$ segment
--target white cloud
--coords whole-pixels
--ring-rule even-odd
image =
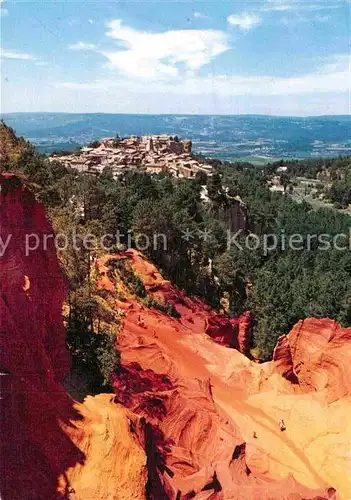
[[[9,12],[8,11],[4,6],[5,0],[0,0],[0,14],[2,17],[7,16]]]
[[[77,43],[69,45],[69,47],[68,48],[72,50],[94,50],[96,49],[96,45],[88,43],[80,42]]]
[[[33,54],[16,51],[12,50],[8,50],[4,48],[1,48],[0,53],[2,59],[23,60],[36,60],[36,58]]]
[[[319,14],[315,16],[314,20],[320,22],[327,22],[331,20],[331,16],[327,15],[321,15]]]
[[[241,29],[245,30],[249,30],[260,23],[261,19],[258,15],[254,14],[244,13],[243,14],[235,15],[233,14],[228,17],[227,20],[231,25],[239,27]]]
[[[154,83],[152,89],[137,80],[129,80],[103,79],[87,82],[61,82],[56,86],[74,90],[81,90],[98,92],[108,90],[118,92],[128,91],[140,94],[157,93],[171,95],[182,95],[192,99],[209,94],[221,97],[248,96],[286,96],[307,94],[338,93],[349,91],[349,72],[350,56],[346,54],[339,54],[324,63],[317,72],[295,77],[255,76],[248,76],[224,75],[200,77],[192,76],[179,78],[173,82],[159,81]]]
[[[320,71],[323,73],[333,73],[333,72],[337,73],[341,72],[346,71],[350,72],[351,66],[351,54],[335,54],[334,56],[330,57],[326,60],[322,66]]]
[[[264,11],[281,11],[294,10],[298,5],[295,0],[266,0],[266,3],[262,9]]]
[[[117,44],[109,50],[98,49],[93,45],[80,42],[74,46],[82,50],[87,48],[105,56],[108,60],[107,67],[110,71],[101,71],[98,78],[85,81],[65,81],[53,84],[67,97],[67,103],[86,95],[86,100],[94,102],[98,109],[106,110],[106,101],[113,107],[116,102],[124,101],[123,112],[159,112],[163,109],[172,112],[183,112],[188,105],[188,112],[216,112],[215,105],[223,106],[223,112],[235,112],[234,101],[239,107],[241,101],[254,102],[263,107],[269,102],[274,107],[280,105],[288,109],[291,103],[304,114],[303,106],[298,102],[308,102],[312,111],[312,102],[323,102],[318,111],[329,109],[333,113],[333,99],[339,103],[339,114],[345,105],[345,96],[349,90],[349,54],[338,54],[331,58],[321,59],[319,70],[298,76],[280,77],[273,75],[260,75],[248,76],[225,74],[203,76],[199,71],[202,66],[209,63],[218,55],[229,49],[229,35],[221,31],[209,30],[183,30],[154,33],[139,31],[124,25],[119,19],[108,23],[107,36]],[[124,77],[116,77],[115,70]],[[323,104],[324,95],[328,105]]]
[[[55,86],[59,88],[64,88],[74,90],[90,90],[99,89],[110,88],[114,86],[112,81],[106,80],[95,80],[97,81],[81,82],[59,82],[55,83]]]
[[[201,12],[196,11],[196,12],[193,13],[194,18],[199,19],[208,19],[208,16],[205,14]]]
[[[185,70],[197,70],[206,64],[210,63],[214,57],[229,49],[228,40],[228,35],[221,31],[211,30],[179,30],[157,33],[138,31],[122,24],[121,20],[114,20],[109,22],[107,36],[123,45],[121,50],[114,50],[101,52],[109,61],[109,66],[131,77],[138,78],[158,79],[164,77],[177,77],[181,72],[181,67]]]
[[[279,19],[279,23],[286,26],[290,26],[288,27],[294,26],[298,23],[309,23],[309,24],[318,22],[323,23],[327,22],[331,20],[331,16],[326,15],[316,14],[312,17],[309,15],[304,15],[296,12],[295,15],[291,15],[288,17],[283,17]]]
[[[344,4],[342,0],[332,0],[328,1],[326,0],[319,2],[314,3],[298,0],[266,0],[265,4],[260,10],[269,12],[270,11],[313,11],[326,10],[337,9]]]

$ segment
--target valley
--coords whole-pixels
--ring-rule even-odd
[[[193,152],[222,160],[254,156],[284,158],[324,157],[350,154],[351,150],[350,122],[348,116],[327,116],[303,118],[254,115],[223,116],[219,115],[146,115],[89,113],[85,114],[45,113],[10,113],[2,116],[6,123],[34,144],[40,152],[47,153],[63,150],[71,151],[92,141],[114,136],[127,137],[134,135],[176,135],[193,141]]]

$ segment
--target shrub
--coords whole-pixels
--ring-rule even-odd
[[[122,280],[128,287],[132,293],[142,298],[146,296],[146,291],[143,283],[141,279],[136,274],[133,270],[128,261],[122,259],[114,258],[116,259],[111,259],[107,262],[107,266],[112,272],[117,271],[120,276]]]
[[[156,298],[150,295],[148,295],[144,300],[143,302],[145,306],[149,308],[153,308],[158,310],[164,314],[166,314],[177,319],[180,318],[180,315],[176,309],[173,304],[167,304],[167,303]]]
[[[168,305],[167,313],[169,316],[179,319],[181,315],[180,314],[177,310],[173,304],[169,304],[171,305]]]
[[[98,334],[99,341],[99,345],[96,350],[96,359],[99,370],[103,379],[103,386],[110,389],[111,377],[114,371],[119,364],[120,360],[120,356],[119,352],[115,349],[115,337],[107,333]]]
[[[94,332],[91,327],[84,318],[75,316],[69,320],[67,327],[67,345],[72,356],[72,364],[74,369],[78,369],[85,374],[89,390],[93,394],[104,392],[111,389],[110,384],[111,376],[114,370],[118,367],[120,356],[118,351],[115,346],[115,336],[106,332],[98,333]]]
[[[114,148],[118,148],[120,146],[121,142],[121,140],[119,136],[118,135],[113,139],[112,144],[112,145]]]

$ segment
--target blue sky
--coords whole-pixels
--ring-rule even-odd
[[[120,1],[49,0],[45,1],[1,0],[1,38],[2,112],[35,111],[153,113],[203,113],[226,114],[258,113],[278,115],[348,114],[350,110],[350,2],[346,0],[288,0],[204,1],[136,0]]]

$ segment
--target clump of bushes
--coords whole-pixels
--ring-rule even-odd
[[[96,363],[103,380],[102,382],[103,386],[107,388],[111,388],[111,378],[113,373],[120,362],[120,354],[115,347],[115,338],[113,335],[106,333],[100,334],[98,336],[98,346],[96,349]]]
[[[181,316],[174,306],[173,304],[167,304],[167,303],[156,298],[150,295],[148,295],[144,300],[143,302],[146,307],[150,308],[154,308],[158,310],[164,314],[166,314],[177,319]]]
[[[116,258],[110,259],[107,263],[107,267],[113,272],[117,271],[121,278],[123,282],[127,285],[130,290],[132,294],[136,295],[141,298],[146,297],[146,291],[144,285],[142,281],[133,270],[128,261],[121,259]]]
[[[115,138],[113,140],[112,145],[114,148],[118,148],[120,146],[121,140],[118,134],[117,134]]]
[[[111,390],[111,377],[114,370],[119,366],[120,360],[120,355],[115,345],[115,335],[108,332],[95,332],[92,327],[88,318],[89,313],[88,309],[81,309],[78,317],[75,310],[73,317],[69,319],[66,331],[67,337],[67,345],[72,357],[72,365],[73,369],[77,369],[85,375],[88,390],[93,394],[109,391]]]

